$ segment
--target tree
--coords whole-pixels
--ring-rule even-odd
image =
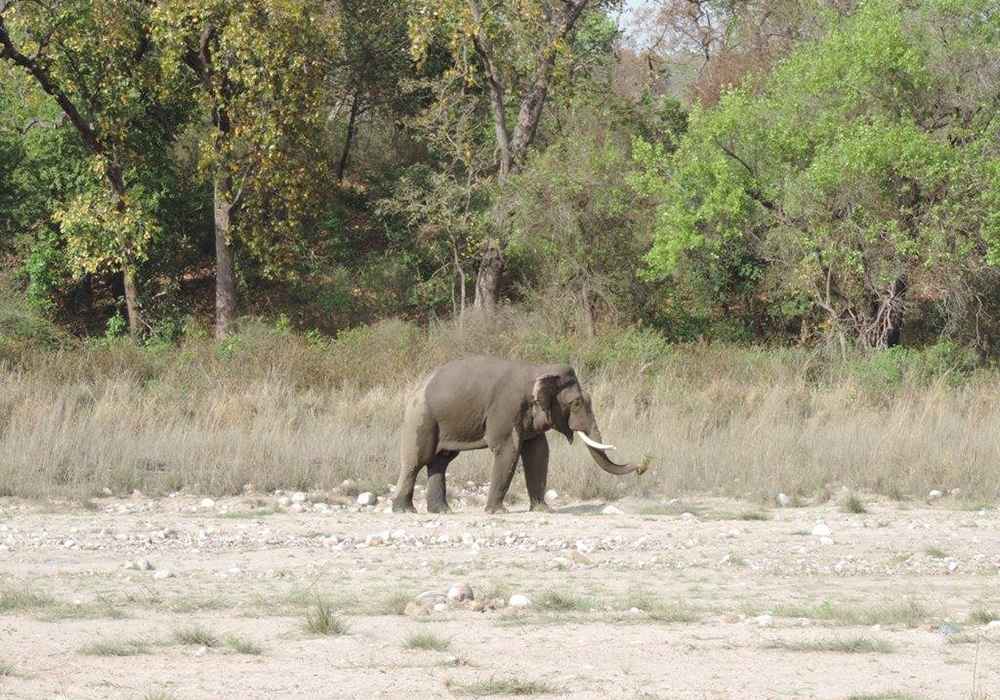
[[[159,233],[153,210],[156,194],[144,186],[147,142],[145,129],[134,134],[133,127],[143,120],[155,122],[163,112],[155,90],[158,80],[155,58],[148,31],[147,5],[122,0],[73,1],[54,4],[0,0],[0,58],[24,71],[36,85],[56,102],[91,157],[93,172],[101,175],[106,186],[87,189],[55,214],[72,250],[73,266],[88,273],[108,268],[121,274],[131,335],[138,338],[146,328],[141,313],[138,272],[151,240]]]
[[[155,38],[165,47],[167,72],[176,78],[175,89],[195,90],[212,127],[201,133],[201,166],[213,182],[216,273],[215,335],[222,339],[231,329],[237,310],[234,246],[237,239],[248,253],[264,261],[267,271],[279,271],[295,253],[299,229],[313,214],[327,169],[321,137],[326,104],[325,88],[333,29],[318,0],[258,0],[237,4],[222,0],[169,0],[154,10]]]
[[[455,69],[467,86],[482,86],[488,99],[493,129],[498,184],[503,186],[509,175],[521,168],[537,133],[548,94],[556,74],[559,58],[570,54],[570,40],[580,18],[589,5],[589,0],[533,0],[529,2],[502,2],[486,5],[478,0],[449,0],[445,1],[413,0],[415,8],[411,28],[416,56],[420,58],[436,37],[450,47]],[[476,284],[475,307],[488,311],[496,305],[504,261],[501,242],[490,236],[484,243]],[[495,209],[496,228],[502,232],[507,227],[507,215],[502,199]],[[511,101],[516,107],[516,117],[510,114]]]
[[[907,310],[916,302],[945,303],[971,270],[983,270],[996,264],[997,227],[989,208],[999,194],[996,109],[1000,83],[996,55],[1000,18],[986,1],[959,6],[947,0],[932,0],[917,8],[894,0],[869,1],[854,16],[834,19],[826,36],[793,52],[759,89],[745,86],[725,94],[716,108],[693,111],[691,127],[676,155],[668,158],[648,144],[642,147],[650,179],[663,201],[652,249],[647,257],[652,276],[684,276],[698,290],[708,312],[753,321],[762,314],[796,319],[805,335],[814,326],[832,337],[851,338],[863,347],[882,348],[901,342]],[[981,77],[975,86],[959,78],[970,70]]]

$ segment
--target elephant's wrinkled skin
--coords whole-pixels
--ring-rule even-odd
[[[531,510],[544,510],[549,451],[545,432],[551,429],[559,430],[571,443],[575,432],[580,432],[595,462],[607,472],[620,475],[642,470],[637,465],[618,465],[607,457],[588,396],[581,387],[572,368],[565,365],[536,365],[480,356],[474,356],[451,362],[433,371],[422,383],[407,403],[401,437],[401,470],[393,505],[393,511],[414,511],[412,498],[416,476],[425,465],[428,470],[427,500],[429,512],[447,512],[445,475],[448,464],[462,451],[489,448],[495,457],[486,507],[487,512],[504,511],[503,499],[509,488],[519,456],[522,460]]]

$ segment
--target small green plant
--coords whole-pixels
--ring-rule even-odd
[[[592,600],[572,594],[551,589],[542,594],[538,599],[537,604],[539,608],[543,609],[563,612],[568,611],[586,611],[591,609],[595,606]]]
[[[825,652],[859,654],[882,653],[891,653],[894,649],[892,645],[885,641],[862,637],[854,637],[850,638],[804,641],[788,641],[776,640],[767,644],[766,648],[790,651],[813,652]]]
[[[391,615],[403,615],[408,604],[413,600],[413,596],[402,592],[395,592],[388,595],[379,602],[375,612],[376,614]]]
[[[864,514],[868,512],[866,505],[862,499],[853,493],[850,493],[845,496],[840,505],[841,512],[855,514]]]
[[[144,696],[142,700],[177,700],[175,695],[172,694],[165,691],[151,691]]]
[[[108,640],[92,642],[83,646],[78,652],[84,655],[91,656],[121,657],[145,654],[149,653],[149,643],[144,640],[138,639],[130,640]]]
[[[515,679],[502,679],[492,678],[488,680],[466,683],[460,683],[450,680],[445,683],[447,687],[453,694],[480,697],[489,696],[554,694],[558,691],[545,683]]]
[[[251,640],[235,635],[230,635],[225,638],[224,643],[227,648],[236,653],[247,655],[259,655],[263,654],[263,648]]]
[[[765,521],[770,520],[770,515],[763,511],[746,511],[739,514],[738,519],[745,521]]]
[[[306,611],[305,622],[305,629],[311,633],[324,636],[341,635],[346,634],[349,628],[346,622],[337,615],[333,607],[325,601],[317,601]]]
[[[933,558],[942,559],[947,557],[947,553],[939,547],[933,546],[928,546],[924,551],[927,555]]]
[[[22,589],[7,589],[0,591],[0,613],[12,613],[49,607],[57,603],[54,599],[46,594],[35,592],[26,587]]]
[[[404,643],[404,648],[412,650],[446,651],[450,645],[449,640],[437,636],[431,633],[418,633],[409,636]]]
[[[106,321],[105,338],[111,340],[124,336],[127,330],[127,322],[120,312],[116,311],[117,312]]]
[[[12,677],[16,676],[16,672],[15,667],[11,664],[7,662],[0,662],[0,678],[8,677]]]
[[[970,612],[968,618],[968,623],[971,624],[985,625],[995,620],[1000,620],[1000,612],[982,607],[977,607]]]
[[[185,628],[176,631],[173,636],[174,640],[179,644],[195,646],[201,646],[213,648],[220,645],[220,639],[204,627],[197,626]]]

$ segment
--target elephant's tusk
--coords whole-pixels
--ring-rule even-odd
[[[579,435],[586,445],[595,449],[603,451],[612,450],[617,449],[612,445],[599,443],[593,440],[582,431],[576,431],[576,434]]]

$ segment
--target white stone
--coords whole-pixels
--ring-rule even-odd
[[[433,610],[437,612],[441,612],[446,611],[448,607],[447,603],[438,603],[433,606]]]
[[[986,625],[987,629],[993,630],[1000,629],[1000,620],[992,620]]]
[[[292,503],[288,508],[289,511],[293,513],[301,513],[305,511],[305,505],[302,503]]]
[[[791,505],[792,501],[790,497],[783,493],[779,493],[777,496],[777,501],[780,507],[787,507]]]
[[[763,614],[756,617],[755,621],[758,627],[772,627],[774,622],[773,616],[769,614]]]
[[[692,513],[686,511],[680,515],[681,519],[688,521],[696,520],[698,518]]]
[[[372,506],[376,505],[378,501],[378,497],[374,494],[370,492],[364,492],[359,494],[356,501],[358,505],[363,506]]]
[[[819,540],[821,545],[826,545],[824,546],[832,545],[834,544],[834,540],[830,537],[820,537]]]
[[[203,509],[207,509],[215,507],[215,501],[210,498],[205,498],[200,501],[199,506]]]
[[[291,503],[291,499],[287,496],[282,496],[277,499],[277,505],[280,507],[288,507]]]
[[[460,602],[470,600],[474,600],[474,594],[473,590],[469,584],[464,582],[452,584],[447,591],[447,598],[452,601]]]
[[[943,497],[943,491],[935,489],[928,492],[928,500],[934,500]]]
[[[157,571],[153,575],[153,579],[159,580],[171,578],[175,577],[175,574],[171,571],[166,569]]]
[[[823,537],[828,537],[832,534],[832,530],[825,522],[819,521],[814,527],[811,532],[812,536]]]
[[[155,567],[148,559],[143,558],[135,560],[133,568],[140,570],[146,571],[153,570]]]
[[[526,595],[520,594],[513,594],[507,603],[512,607],[521,608],[529,607],[531,604],[531,600]]]
[[[550,501],[558,499],[559,495],[557,491],[553,489],[548,489],[545,493],[544,497],[546,501]]]
[[[291,496],[291,501],[294,503],[302,503],[306,502],[307,498],[304,492],[298,491],[300,492],[294,492]]]
[[[947,569],[950,573],[954,573],[958,569],[959,565],[957,561],[951,559],[947,564]]]
[[[602,514],[607,515],[620,515],[625,513],[621,509],[613,505],[606,505],[601,511]]]

